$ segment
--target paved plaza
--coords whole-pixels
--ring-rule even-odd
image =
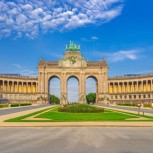
[[[3,109],[0,109],[0,116],[4,115],[11,114],[15,113],[20,112],[31,110],[39,108],[43,108],[47,106],[50,106],[50,104],[39,104],[41,105],[28,106],[24,107],[26,106],[22,107],[12,108]]]
[[[93,153],[151,153],[153,149],[153,144],[152,146],[153,139],[152,135],[153,131],[153,128],[77,128],[73,128],[64,127],[60,128],[0,128],[0,152],[3,153],[61,153],[86,153],[84,152]]]

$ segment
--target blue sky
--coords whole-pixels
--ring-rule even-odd
[[[99,61],[103,58],[106,57],[109,67],[109,76],[115,76],[127,74],[153,73],[153,15],[153,1],[137,0],[80,0],[76,1],[72,0],[63,0],[59,1],[55,0],[47,0],[43,1],[37,0],[1,0],[0,3],[0,73],[19,73],[23,75],[37,75],[37,65],[41,56],[46,60],[57,60],[62,57],[65,50],[65,46],[71,40],[81,45],[81,52],[86,59],[90,61]]]

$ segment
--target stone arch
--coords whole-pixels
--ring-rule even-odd
[[[80,77],[79,76],[74,74],[71,74],[67,76],[66,79],[66,88],[67,94],[66,92],[67,98],[67,102],[69,97],[68,95],[69,93],[68,87],[68,83],[69,79],[74,78],[78,81],[78,87],[77,85],[78,89],[78,100],[79,102],[80,89]]]
[[[47,85],[48,99],[48,103],[50,100],[50,81],[54,78],[58,78],[60,82],[60,95],[59,99],[61,96],[61,79],[60,75],[54,74],[50,75],[49,74],[47,81]]]
[[[90,78],[94,79],[94,80],[96,83],[96,104],[98,100],[98,86],[99,82],[98,81],[98,77],[96,75],[90,74],[86,76],[85,79],[85,91],[86,89],[86,82],[88,78]]]

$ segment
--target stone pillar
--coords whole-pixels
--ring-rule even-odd
[[[148,92],[148,80],[146,80],[146,92]]]
[[[139,82],[138,81],[136,82],[137,88],[136,92],[139,92],[139,88],[138,84]]]
[[[3,79],[2,82],[2,89],[4,93],[4,87],[5,83]]]
[[[36,91],[38,94],[38,83],[36,83]]]
[[[86,103],[86,82],[85,75],[82,71],[82,73],[80,73],[80,77],[78,78],[79,80],[79,99],[78,99],[80,103]]]
[[[15,92],[15,83],[16,82],[12,81],[12,92]]]
[[[28,82],[26,82],[26,93],[28,93]]]
[[[141,90],[143,93],[144,89],[144,85],[142,80],[141,82]]]
[[[17,82],[17,91],[19,94],[19,82]]]
[[[24,90],[24,85],[23,84],[25,83],[21,82],[21,91],[23,94]]]
[[[152,79],[151,81],[151,85],[150,89],[151,87],[150,91],[152,92],[153,90]]]
[[[133,90],[134,88],[133,80],[131,83],[131,92],[135,91]]]
[[[9,87],[10,89],[9,85],[9,81],[7,81],[7,92],[10,92],[10,90]]]
[[[30,92],[33,93],[33,82],[31,82],[31,85]]]
[[[61,104],[67,104],[68,103],[67,96],[67,82],[66,73],[63,73],[61,77],[60,87],[61,91],[60,105]]]

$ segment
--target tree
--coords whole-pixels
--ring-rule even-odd
[[[50,95],[50,103],[59,104],[60,104],[60,99],[54,95]]]
[[[86,95],[86,99],[88,104],[93,103],[97,102],[96,101],[96,93],[88,93],[90,94]]]

